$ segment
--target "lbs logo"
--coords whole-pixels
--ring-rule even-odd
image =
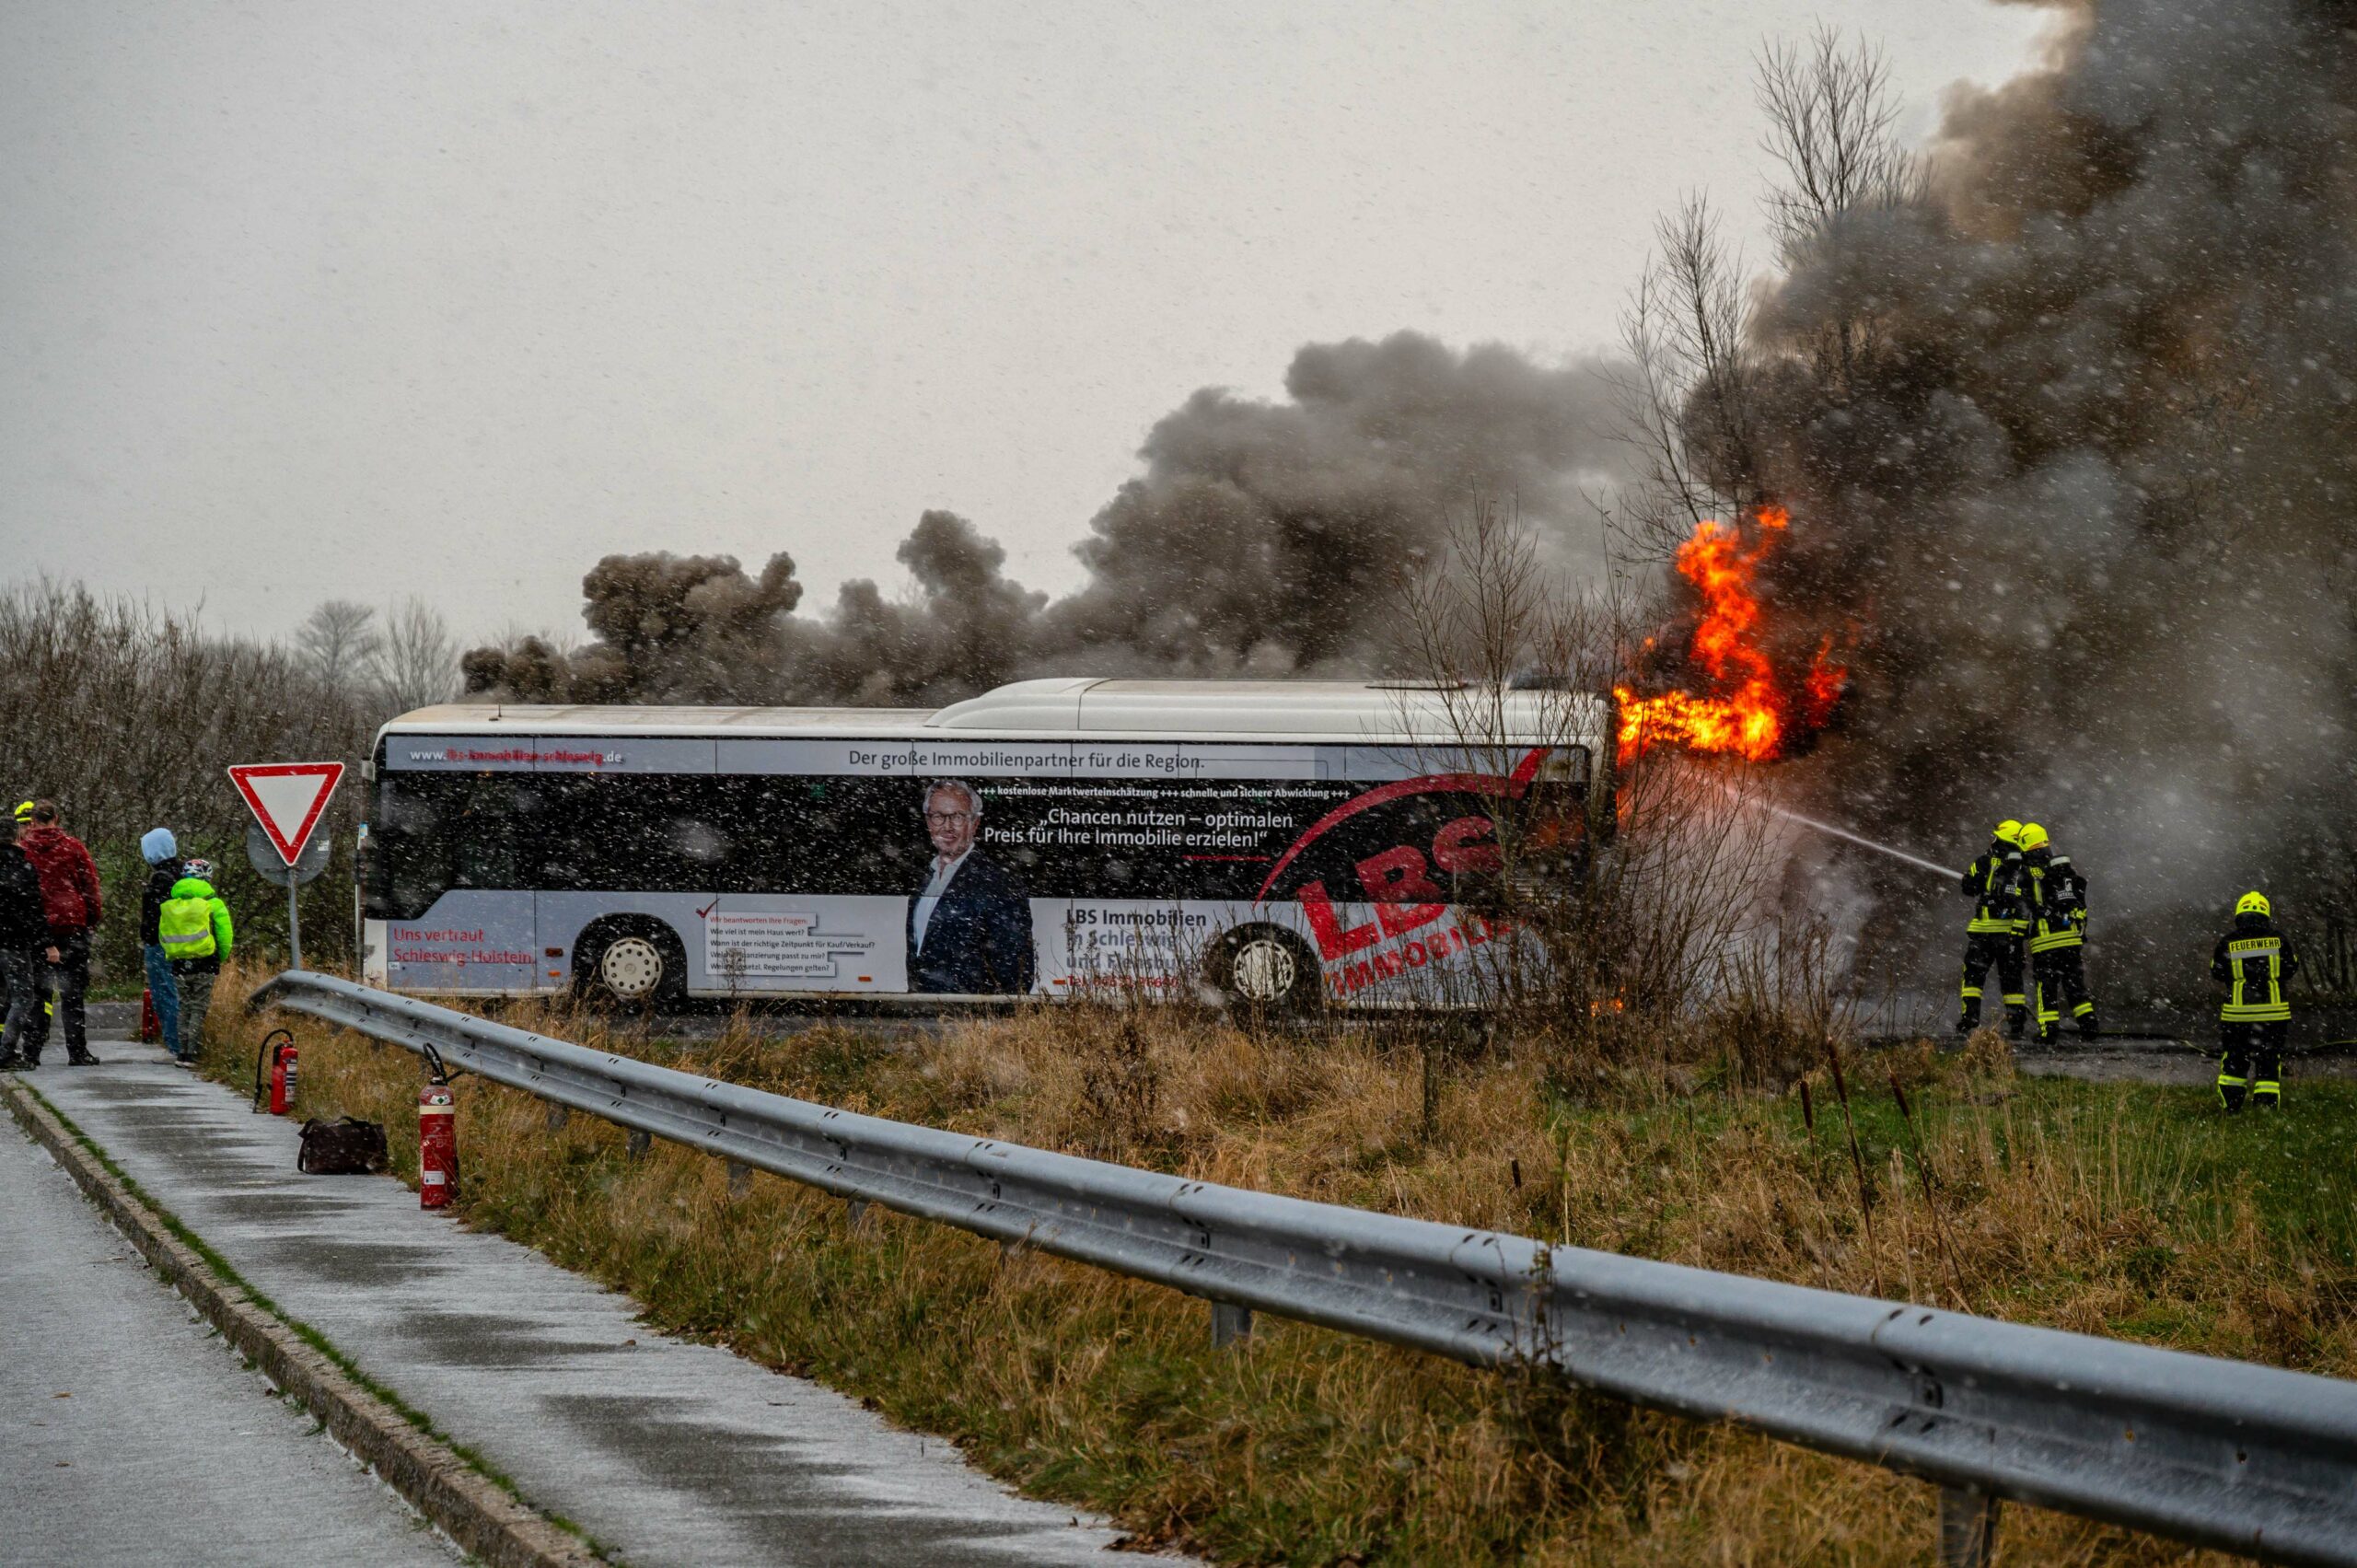
[[[1335,980],[1345,991],[1428,961],[1494,936],[1498,927],[1468,911],[1449,927],[1420,940],[1403,940],[1442,920],[1453,907],[1477,901],[1505,868],[1498,829],[1522,816],[1549,749],[1529,750],[1508,775],[1461,772],[1432,774],[1381,785],[1339,807],[1305,831],[1284,854],[1260,889],[1260,900],[1297,900],[1325,964],[1348,966]],[[1575,846],[1582,827],[1576,813],[1532,825],[1554,854]],[[1373,905],[1372,917],[1354,922],[1345,917],[1341,905]]]

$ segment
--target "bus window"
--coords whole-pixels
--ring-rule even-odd
[[[485,774],[474,776],[445,813],[442,829],[450,840],[449,885],[455,889],[504,889],[529,886],[518,877],[524,860],[517,842],[525,829],[516,807],[517,791],[514,775]]]
[[[532,779],[540,807],[534,828],[540,889],[553,891],[610,890],[711,891],[726,885],[739,836],[725,828],[716,780],[702,774],[541,774]]]
[[[366,912],[371,919],[415,919],[452,889],[513,889],[522,885],[519,838],[525,827],[516,805],[513,774],[410,773],[395,772],[385,774],[379,785],[372,839]]]

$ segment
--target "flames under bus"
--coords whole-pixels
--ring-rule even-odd
[[[1610,824],[1609,704],[1589,694],[1318,682],[1057,679],[1018,682],[939,710],[448,705],[403,714],[377,737],[362,862],[365,978],[397,992],[484,995],[573,991],[631,1001],[706,997],[958,999],[1203,988],[1269,1007],[1408,1005],[1480,999],[1486,963],[1511,941],[1497,895],[1500,877],[1581,876],[1591,823]],[[930,902],[938,833],[970,830],[970,855]],[[989,939],[987,963],[945,946]],[[979,819],[959,826],[970,791]]]

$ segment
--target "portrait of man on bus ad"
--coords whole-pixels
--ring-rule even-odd
[[[923,880],[912,891],[907,922],[907,973],[910,992],[940,994],[1021,994],[1033,989],[1036,970],[1028,895],[1024,886],[1010,871],[979,849],[983,803],[979,792],[962,779],[943,779],[926,784],[922,798],[923,821],[934,853],[925,864]]]

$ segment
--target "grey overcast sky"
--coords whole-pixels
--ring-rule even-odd
[[[1619,4],[784,4],[6,0],[0,31],[0,576],[49,574],[205,609],[216,626],[280,632],[321,598],[424,595],[469,636],[512,627],[576,629],[581,572],[616,549],[795,555],[817,605],[847,575],[900,581],[891,551],[926,506],[951,507],[1007,545],[1013,575],[1054,591],[1079,580],[1066,550],[1124,477],[1148,425],[1202,384],[1273,396],[1297,344],[1415,327],[1458,344],[1495,339],[1550,359],[1608,343],[1657,213],[1688,188],[1707,188],[1751,234],[1763,170],[1748,64],[1763,36],[1829,23],[1883,43],[1919,135],[1953,79],[2001,80],[2032,57],[2042,13],[1973,0],[1624,0]]]

